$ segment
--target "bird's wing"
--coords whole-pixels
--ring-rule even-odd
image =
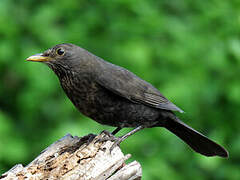
[[[141,103],[142,103],[149,106],[161,109],[183,112],[182,110],[172,103],[160,93],[157,89],[147,82],[141,79],[134,74],[127,70],[118,66],[113,65],[109,63],[106,64],[108,65],[102,66],[102,67],[99,72],[97,78],[96,76],[97,83],[104,87],[113,92],[134,102]]]

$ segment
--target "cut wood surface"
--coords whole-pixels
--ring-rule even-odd
[[[52,180],[56,179],[69,180],[117,180],[137,180],[141,179],[142,173],[141,165],[136,161],[126,164],[125,162],[131,155],[124,155],[119,147],[114,148],[110,154],[110,146],[114,143],[110,141],[103,142],[97,141],[105,136],[110,136],[106,133],[103,132],[98,136],[91,134],[80,138],[76,136],[73,137],[69,134],[54,143],[44,150],[38,157],[25,167],[20,164],[16,165],[0,177],[1,180],[10,180],[14,179],[25,180],[31,179],[32,180],[45,179]]]

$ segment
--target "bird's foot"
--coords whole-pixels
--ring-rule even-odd
[[[96,143],[109,141],[114,142],[112,146],[110,148],[110,154],[114,148],[120,145],[120,143],[125,139],[121,137],[116,137],[114,136],[109,132],[105,130],[100,134],[104,133],[106,135],[104,136],[100,139],[97,140]]]
[[[125,139],[121,137],[123,136],[119,137],[117,137],[116,139],[116,136],[113,144],[110,148],[110,154],[114,148],[121,145],[119,144]]]
[[[110,141],[114,142],[110,149],[110,153],[111,153],[113,149],[117,146],[119,146],[121,142],[128,138],[130,136],[142,129],[144,128],[143,126],[139,126],[137,127],[131,131],[124,135],[119,137],[115,137],[114,135],[109,132],[105,130],[101,133],[103,133],[106,135],[104,136],[100,139],[95,142],[103,142]],[[112,133],[117,132],[122,128],[117,128],[117,129],[113,131],[114,132]]]

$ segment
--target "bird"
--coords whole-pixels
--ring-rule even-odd
[[[134,129],[122,136],[113,139],[115,147],[130,136],[145,128],[162,127],[170,131],[178,137],[196,152],[208,157],[217,156],[225,158],[228,157],[228,151],[218,144],[194,129],[184,123],[176,116],[176,112],[184,113],[183,111],[161,94],[159,90],[152,85],[128,70],[122,67],[113,64],[99,57],[76,45],[69,43],[62,43],[48,49],[42,53],[33,55],[27,58],[26,61],[40,62],[45,64],[51,68],[57,76],[61,86],[67,96],[78,110],[83,114],[101,124],[111,126],[117,128],[110,134],[115,135],[123,128],[132,128]]]

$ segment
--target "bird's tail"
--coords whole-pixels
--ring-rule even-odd
[[[186,143],[195,151],[203,155],[208,156],[213,156],[228,157],[228,153],[223,147],[219,145],[200,133],[195,130],[182,122],[181,120],[176,117],[176,118],[168,120],[164,127],[173,133],[180,138]]]

